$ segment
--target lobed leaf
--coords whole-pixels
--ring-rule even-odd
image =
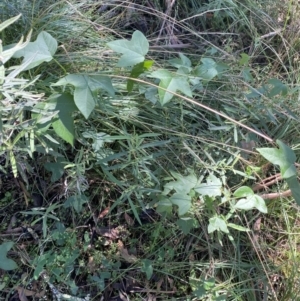
[[[117,66],[124,67],[133,66],[144,61],[145,60],[145,56],[148,52],[149,48],[149,43],[145,36],[139,31],[135,31],[132,36],[131,42],[125,39],[113,41],[106,44],[111,48],[111,49],[119,53],[123,54],[118,62]]]
[[[28,61],[26,60],[32,59],[31,63],[23,70],[28,70],[33,68],[39,65],[44,62],[48,62],[52,60],[55,53],[57,49],[57,42],[48,32],[42,31],[34,42],[29,42],[27,46],[22,49],[18,51],[12,56],[16,58],[24,57],[23,62]]]

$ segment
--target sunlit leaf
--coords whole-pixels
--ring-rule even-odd
[[[144,61],[145,60],[145,56],[148,52],[149,48],[149,43],[145,36],[139,31],[135,31],[132,36],[132,39],[129,41],[124,39],[120,40],[113,41],[106,44],[111,48],[111,49],[119,53],[123,54],[118,62],[117,66],[124,67],[133,66]]]
[[[178,212],[179,216],[183,215],[188,212],[191,207],[191,197],[187,195],[180,193],[175,193],[170,197],[170,201],[175,205],[178,206]]]
[[[24,48],[16,52],[13,56],[13,57],[17,58],[24,57],[23,62],[33,57],[33,60],[31,62],[24,70],[28,70],[37,66],[44,62],[48,62],[52,60],[55,53],[57,49],[57,41],[48,33],[44,31],[42,31],[34,42],[29,42],[28,45]]]
[[[221,180],[212,174],[211,174],[207,177],[207,181],[206,183],[202,183],[198,185],[195,187],[195,191],[204,196],[208,196],[212,197],[221,196],[222,192],[222,184]]]
[[[246,186],[241,186],[243,187],[240,187],[235,191],[233,195],[238,198],[246,197],[249,196],[254,195],[254,193],[252,189],[250,187]]]
[[[196,176],[193,174],[188,175],[186,176],[182,176],[182,175],[178,173],[172,172],[172,175],[178,180],[168,182],[164,187],[164,189],[163,194],[166,195],[173,190],[177,191],[176,192],[184,194],[188,194],[192,188],[193,189],[196,186],[198,181]]]
[[[220,231],[225,233],[229,233],[226,222],[221,217],[217,216],[210,218],[209,221],[208,229],[208,233],[213,233],[215,231]]]
[[[151,68],[153,64],[153,61],[150,61],[148,60],[135,65],[132,70],[130,76],[130,78],[138,78],[139,76],[140,75]],[[127,91],[130,92],[134,89],[133,88],[135,81],[131,79],[128,79],[127,84]]]
[[[270,162],[275,165],[279,165],[281,174],[282,176],[287,182],[294,198],[298,205],[300,205],[300,185],[297,179],[297,171],[295,166],[296,156],[293,150],[281,141],[277,140],[277,144],[279,145],[279,149],[277,148],[257,148],[258,152]]]
[[[201,78],[206,81],[210,81],[211,80],[216,76],[218,75],[217,63],[212,59],[208,58],[202,58],[201,60],[202,64],[196,68],[195,69],[195,74]]]
[[[249,196],[245,198],[240,199],[234,206],[235,209],[247,210],[256,209],[263,213],[267,213],[268,210],[267,209],[264,199],[258,195],[253,194],[252,196]]]
[[[161,69],[162,70],[158,70],[151,73],[151,76],[160,79],[159,87],[164,88],[162,89],[158,89],[160,103],[163,105],[167,103],[172,99],[174,95],[169,92],[174,92],[175,94],[178,90],[184,94],[189,97],[192,97],[192,92],[190,86],[186,77],[179,76],[175,74],[173,74],[167,70]]]

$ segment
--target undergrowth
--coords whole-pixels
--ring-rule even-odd
[[[297,4],[291,1],[284,3],[269,1],[121,1],[47,1],[16,1],[1,2],[1,33],[0,100],[1,124],[0,148],[1,176],[0,212],[2,220],[0,235],[0,298],[6,300],[187,300],[297,300],[299,279],[298,206],[300,202],[298,176],[299,137],[298,128],[298,17]]]

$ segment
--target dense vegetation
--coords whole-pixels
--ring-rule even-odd
[[[299,10],[297,1],[261,1],[141,0],[79,1],[5,0],[0,3],[1,20],[0,71],[0,212],[1,220],[0,243],[0,300],[149,300],[281,300],[298,300],[300,262],[298,253],[300,189],[298,180],[299,134]]]

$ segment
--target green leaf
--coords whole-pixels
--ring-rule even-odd
[[[61,94],[53,96],[49,99],[50,102],[55,103],[55,111],[58,111],[57,119],[52,123],[53,128],[57,135],[73,146],[74,142],[75,132],[74,124],[74,120],[71,114],[77,109],[74,103],[73,97],[69,94],[65,93],[66,94]]]
[[[31,62],[24,70],[28,70],[37,66],[44,62],[48,62],[52,60],[55,53],[57,49],[57,42],[48,32],[42,31],[38,36],[35,42],[29,42],[26,47],[16,52],[13,57],[17,58],[24,57],[23,62],[24,62],[32,58],[34,59]]]
[[[109,95],[113,96],[115,91],[111,83],[111,79],[105,76],[96,75],[92,76],[81,74],[70,74],[61,79],[56,83],[51,86],[65,86],[68,84],[75,86],[74,96],[74,100],[77,107],[84,116],[87,119],[96,106],[97,98],[96,94],[98,90],[102,89],[109,93]]]
[[[195,69],[195,74],[207,82],[211,80],[216,76],[218,75],[217,63],[212,59],[208,58],[202,58],[201,60],[202,64],[196,68]]]
[[[251,68],[247,67],[244,67],[242,70],[242,75],[244,79],[246,82],[250,82],[253,81],[254,78],[253,77],[251,73]]]
[[[175,93],[178,91],[180,91],[184,94],[189,97],[192,97],[192,92],[190,88],[190,86],[187,80],[187,78],[172,74],[172,73],[167,70],[161,69],[162,70],[158,70],[151,73],[151,76],[160,79],[159,87]],[[174,95],[173,94],[159,88],[158,92],[161,105],[163,105],[167,103],[172,99]]]
[[[152,278],[153,270],[152,261],[148,259],[144,259],[140,261],[142,262],[142,264],[141,271],[145,273],[146,273],[147,279],[150,280],[151,276]]]
[[[196,188],[195,186],[195,191],[204,196],[208,196],[212,197],[221,196],[222,194],[222,181],[212,174],[211,174],[207,177],[207,182],[205,183],[198,184]]]
[[[52,174],[51,178],[51,182],[53,183],[61,178],[64,173],[64,169],[65,163],[62,163],[63,158],[58,159],[58,162],[54,163],[49,163],[49,162],[45,164],[45,169],[51,172]]]
[[[279,80],[274,78],[270,79],[267,82],[273,86],[271,90],[268,94],[269,97],[273,97],[281,94],[282,96],[286,96],[288,92],[288,87],[283,83]]]
[[[172,203],[173,204],[178,206],[178,212],[179,216],[183,215],[188,212],[191,207],[191,197],[185,194],[179,193],[175,193],[169,198]]]
[[[65,201],[63,205],[65,208],[72,207],[74,208],[77,213],[80,213],[82,210],[83,204],[85,204],[88,200],[87,196],[83,195],[85,194],[80,194],[78,195],[74,195],[69,198]]]
[[[157,207],[156,209],[158,213],[162,213],[171,214],[172,212],[172,208],[173,206],[171,201],[167,198],[163,196],[159,196],[159,202],[157,203]]]
[[[209,219],[208,232],[209,233],[213,233],[215,231],[220,231],[225,233],[229,233],[226,222],[220,217],[218,216],[216,216]]]
[[[171,172],[173,177],[177,179],[176,181],[172,181],[165,184],[163,194],[166,195],[173,190],[174,190],[178,193],[187,194],[189,194],[191,190],[192,189],[196,186],[198,181],[195,175],[191,174],[187,176],[183,176],[179,173]]]
[[[192,287],[193,293],[199,300],[203,300],[203,296],[204,298],[206,295],[206,290],[205,290],[203,281],[204,280],[200,281],[196,279],[191,279],[190,277],[190,286]]]
[[[85,131],[87,132],[83,132],[82,135],[85,138],[89,138],[93,140],[92,147],[95,152],[97,152],[102,148],[103,148],[105,142],[112,142],[112,140],[110,138],[111,136],[103,132],[98,132],[98,133],[94,131]]]
[[[287,178],[286,180],[289,187],[291,189],[292,195],[294,198],[297,204],[300,206],[300,185],[297,176],[292,176],[294,177]]]
[[[244,232],[248,232],[251,230],[242,226],[231,223],[228,223],[227,226],[237,230],[240,231]]]
[[[269,161],[274,164],[279,165],[282,177],[286,180],[294,198],[297,204],[300,205],[300,185],[297,178],[297,172],[296,168],[294,164],[296,160],[296,156],[292,149],[279,140],[276,140],[277,144],[279,145],[279,149],[273,148],[261,148],[257,149],[259,153]]]
[[[243,66],[248,65],[250,58],[250,56],[245,53],[241,53],[240,55],[241,57],[239,61],[239,66]]]
[[[187,235],[190,231],[190,230],[194,228],[194,226],[195,220],[191,218],[187,217],[182,217],[176,221],[176,223],[180,229],[181,229],[183,233]]]
[[[249,196],[254,195],[254,193],[252,189],[250,187],[246,186],[243,186],[239,188],[235,191],[233,195],[238,198],[246,197]]]
[[[257,148],[258,152],[270,162],[273,164],[281,166],[280,167],[282,176],[286,179],[293,176],[297,175],[297,173],[296,169],[294,165],[296,158],[295,154],[292,149],[289,148],[289,147],[279,140],[276,140],[277,144],[279,145],[279,149],[275,148]]]
[[[7,242],[5,242],[0,245],[0,269],[2,269],[6,271],[12,270],[18,268],[17,264],[11,259],[7,258],[7,254],[14,244],[13,242],[9,241]]]
[[[254,195],[249,196],[245,198],[240,199],[233,207],[236,209],[246,210],[250,210],[255,208],[261,212],[263,213],[267,213],[267,208],[264,199],[258,195],[252,194]]]
[[[134,66],[131,72],[130,77],[133,78],[138,78],[139,76],[140,75],[151,68],[153,64],[153,61],[149,61],[149,60],[140,63]],[[130,92],[134,89],[133,88],[135,81],[131,79],[128,79],[127,84],[127,91]]]
[[[145,60],[145,56],[148,52],[149,48],[149,43],[145,36],[139,31],[135,31],[132,36],[131,42],[125,39],[113,41],[106,44],[111,48],[111,49],[119,53],[123,54],[118,62],[117,66],[122,67],[126,67],[135,65],[144,61]]]
[[[175,68],[180,69],[185,71],[187,71],[183,73],[185,73],[187,74],[192,70],[191,65],[192,65],[190,59],[183,54],[181,53],[179,53],[179,57],[181,58],[170,59],[169,61],[170,65],[174,66]]]

